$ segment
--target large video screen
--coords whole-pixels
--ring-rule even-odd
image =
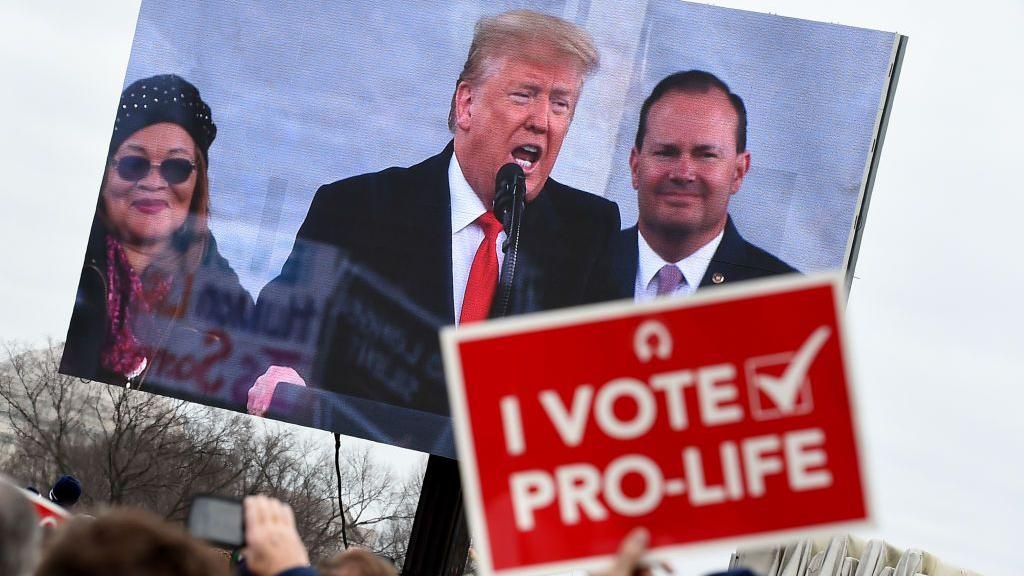
[[[892,33],[667,0],[570,2],[472,1],[403,3],[287,1],[238,3],[143,1],[115,123],[103,176],[62,365],[66,373],[451,457],[454,450],[437,335],[440,327],[502,314],[529,313],[611,300],[685,294],[767,276],[851,269],[904,38]],[[526,206],[492,235],[479,217],[490,212],[499,167],[508,162],[522,167]],[[475,31],[481,32],[478,67],[466,67]],[[662,264],[679,270],[678,276],[662,275]]]

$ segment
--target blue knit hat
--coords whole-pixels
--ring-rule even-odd
[[[49,499],[55,503],[66,508],[73,506],[78,502],[82,492],[81,484],[76,478],[70,475],[64,475],[55,483],[49,494]]]

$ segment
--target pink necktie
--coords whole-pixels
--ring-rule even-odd
[[[662,296],[674,293],[684,279],[682,273],[676,265],[667,264],[660,269],[656,274],[657,288],[657,295]]]

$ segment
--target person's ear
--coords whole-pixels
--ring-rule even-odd
[[[468,81],[460,81],[457,87],[455,97],[455,123],[456,127],[462,130],[469,130],[473,113],[474,93],[474,88]]]
[[[745,176],[749,171],[751,163],[751,155],[749,151],[744,151],[737,155],[737,160],[731,189],[731,193],[735,194],[739,189]]]
[[[638,190],[639,182],[639,176],[638,172],[639,168],[639,161],[640,151],[634,146],[631,151],[629,161],[631,176],[632,187],[636,190]]]

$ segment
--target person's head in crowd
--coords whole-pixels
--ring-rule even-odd
[[[80,483],[74,476],[68,475],[63,475],[56,482],[49,492],[48,497],[50,501],[69,510],[77,504],[82,494],[82,488]]]
[[[750,154],[746,149],[746,111],[742,99],[731,91],[723,81],[708,72],[693,70],[670,75],[659,82],[642,105],[635,143],[630,156],[632,184],[638,193],[639,229],[648,241],[657,238],[673,239],[678,241],[663,243],[679,254],[661,254],[667,261],[678,261],[712,240],[725,228],[730,197],[738,191],[750,166]]]
[[[218,557],[216,552],[193,539],[178,527],[167,523],[147,512],[125,509],[110,512],[93,519],[77,518],[60,529],[45,555],[35,576],[107,576],[115,574],[130,574],[134,576],[209,576],[227,573],[227,563]]]
[[[477,23],[467,59],[456,84],[449,115],[449,127],[454,134],[456,157],[467,181],[487,207],[492,200],[496,175],[500,167],[507,163],[516,162],[524,168],[528,200],[535,198],[547,181],[573,117],[585,78],[596,69],[599,63],[598,50],[589,34],[575,25],[557,17],[524,10],[519,10],[484,18]]]
[[[217,133],[210,109],[195,86],[177,75],[165,74],[137,80],[124,89],[119,102],[97,209],[97,226],[103,231],[102,238],[94,238],[98,272],[103,275],[108,296],[106,304],[107,337],[101,360],[102,367],[112,373],[124,376],[136,375],[144,368],[142,352],[138,348],[130,318],[160,310],[170,301],[181,302],[183,298],[169,298],[168,294],[181,288],[181,278],[195,271],[201,263],[209,241],[207,221],[209,212],[208,151]]]
[[[41,541],[41,530],[39,526],[39,519],[30,502],[16,485],[0,475],[0,574],[7,576],[27,576],[33,573],[38,557]]]
[[[397,571],[393,564],[367,550],[358,548],[350,548],[328,559],[322,561],[318,564],[317,569],[320,576],[397,576]]]

